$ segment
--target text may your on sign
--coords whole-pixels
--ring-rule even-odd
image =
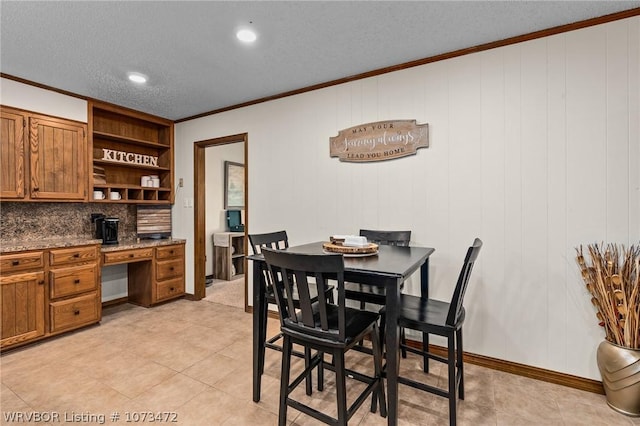
[[[330,138],[330,157],[338,157],[341,161],[354,162],[365,162],[389,160],[415,154],[418,148],[428,147],[428,124],[416,124],[416,120],[390,120],[363,124],[339,131],[337,136]]]

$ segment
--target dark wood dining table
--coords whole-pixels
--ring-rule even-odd
[[[388,425],[397,425],[398,417],[398,384],[400,335],[398,323],[401,284],[420,268],[421,295],[428,298],[428,279],[429,257],[436,249],[427,247],[401,247],[380,245],[377,255],[361,257],[344,257],[345,272],[345,281],[386,287],[386,373],[388,408]],[[263,328],[262,321],[266,316],[264,299],[266,288],[261,268],[264,261],[262,255],[252,255],[247,258],[253,261],[252,269],[253,289],[253,399],[256,403],[260,400],[261,382],[265,337],[262,332]],[[286,250],[295,253],[316,254],[323,253],[323,242],[316,242],[291,247]]]

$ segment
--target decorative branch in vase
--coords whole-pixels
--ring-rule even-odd
[[[606,340],[599,345],[597,353],[597,360],[609,406],[618,411],[631,416],[640,416],[640,245],[627,248],[614,244],[587,245],[588,259],[584,255],[582,246],[576,249],[577,253],[576,260],[581,270],[582,278],[591,296],[591,301],[595,308],[598,321],[605,331]]]

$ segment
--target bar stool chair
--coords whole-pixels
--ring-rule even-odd
[[[346,299],[360,302],[360,308],[364,310],[366,306],[366,303],[378,305],[382,308],[385,304],[386,296],[385,288],[355,283],[345,282],[345,295]],[[409,246],[411,238],[411,231],[389,231],[361,229],[358,235],[367,237],[368,241],[381,245],[404,246]],[[404,330],[401,330],[401,342],[406,344],[406,340]],[[380,341],[384,344],[383,326],[381,326]],[[406,351],[402,345],[402,356],[406,359]],[[377,309],[382,313],[381,320],[384,321],[384,310],[380,311],[381,308]],[[401,289],[405,286],[403,282]]]
[[[379,402],[381,416],[386,417],[386,402],[382,374],[382,358],[377,325],[379,313],[346,307],[345,300],[343,255],[337,254],[299,254],[262,248],[271,278],[280,315],[281,330],[284,336],[279,407],[279,425],[285,426],[288,407],[292,407],[325,423],[333,425],[345,425],[370,394],[372,396],[371,411],[375,412]],[[306,369],[290,382],[292,344],[332,355],[332,363],[328,366],[336,373],[337,419],[290,397],[291,393],[308,375],[313,368],[322,369],[326,362],[322,356],[314,357]],[[372,344],[374,374],[370,376],[348,369],[345,364],[345,353],[366,336],[370,336]],[[334,304],[321,297],[314,301],[311,296],[309,278],[313,278],[319,294],[325,293],[329,287],[328,280],[337,280],[338,303]],[[347,407],[346,376],[364,382],[366,386],[351,405]],[[298,307],[294,304],[292,295],[297,288],[299,299]]]
[[[464,399],[464,378],[462,329],[465,317],[465,310],[463,306],[463,300],[474,264],[482,246],[482,241],[477,237],[468,249],[450,303],[433,299],[423,298],[405,294],[401,295],[399,322],[400,326],[425,333],[439,335],[447,338],[447,357],[442,357],[428,352],[428,348],[422,351],[411,347],[404,347],[408,351],[447,364],[448,368],[448,383],[447,390],[421,383],[405,377],[398,377],[398,382],[414,388],[448,398],[449,402],[449,422],[451,426],[456,425],[456,411],[457,405],[456,392],[460,399]]]
[[[282,347],[277,343],[283,336],[281,332],[272,337],[267,339],[266,335],[267,323],[267,306],[272,303],[277,305],[273,286],[265,264],[263,264],[261,269],[266,288],[264,312],[265,314],[261,320],[260,341],[265,343],[260,347],[260,374],[264,374],[265,352],[265,347],[282,353]],[[281,250],[289,247],[287,232],[283,230],[274,232],[258,234],[249,234],[248,238],[254,254],[260,254],[264,248],[279,249]],[[296,351],[293,352],[293,355],[304,358],[307,365],[311,362],[312,355],[310,350],[306,350],[304,354]],[[333,302],[333,285],[326,288],[325,297],[331,302]],[[317,301],[317,290],[315,285],[310,285],[310,296],[314,302]],[[306,388],[307,395],[311,395],[312,391],[312,382],[310,374],[307,379]],[[294,306],[299,306],[299,295],[294,291],[292,295]],[[318,370],[318,386],[321,391],[322,385],[322,371]]]

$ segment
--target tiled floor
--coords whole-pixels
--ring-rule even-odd
[[[146,412],[159,413],[164,417],[146,423],[163,423],[168,419],[182,425],[276,425],[280,353],[268,349],[261,403],[251,401],[251,316],[240,309],[204,301],[196,302],[179,300],[151,309],[123,305],[105,310],[101,325],[79,331],[5,354],[0,358],[2,424],[139,424]],[[466,378],[466,399],[460,402],[458,414],[461,425],[639,425],[640,420],[621,415],[608,408],[603,396],[593,394],[474,366],[468,364]],[[447,425],[447,406],[444,399],[400,386],[401,425]],[[349,423],[355,425],[384,425],[387,421],[368,411],[366,402]],[[310,403],[325,407],[334,407],[330,373],[327,371],[325,392],[314,392]],[[58,421],[10,422],[7,417],[19,413],[58,416]],[[290,425],[316,425],[315,420],[290,409],[287,417]],[[417,358],[411,358],[401,363],[405,374],[417,366]],[[442,369],[432,367],[431,383],[443,382]],[[349,361],[362,364],[361,354],[354,354]],[[277,331],[277,322],[270,320],[270,332]],[[113,413],[119,413],[119,421],[111,417]]]

